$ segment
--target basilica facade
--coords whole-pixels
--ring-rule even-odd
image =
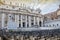
[[[24,4],[26,3],[21,3],[18,1],[17,1],[13,3],[13,1],[8,1],[4,0],[6,1],[1,1],[0,4],[0,28],[12,28],[10,29],[15,28],[22,28],[35,27],[46,27],[44,26],[48,27],[52,26],[50,27],[55,26],[60,26],[60,22],[59,24],[60,20],[60,4],[59,7],[56,11],[49,13],[48,13],[44,15],[42,15],[41,10],[40,8],[34,9],[34,4],[32,8],[28,7],[30,6],[27,7],[27,5],[29,5],[31,3],[27,4],[28,3]],[[7,2],[8,2],[8,3],[7,4]],[[18,4],[20,5],[17,5]]]
[[[46,27],[44,26],[49,27],[56,26],[60,26],[60,22],[59,24],[60,20],[60,4],[59,7],[56,11],[43,15],[41,14],[41,10],[40,9],[36,9],[36,10],[28,8],[17,6],[3,5],[1,5],[0,8],[0,28],[21,28],[25,27],[23,28],[34,27]]]
[[[24,27],[33,27],[38,26],[39,27],[43,26],[43,18],[44,18],[42,14],[40,14],[41,10],[39,9],[35,10],[33,9],[25,8],[17,6],[11,6],[7,5],[4,5],[0,6],[0,29],[1,27],[4,28],[9,28],[7,27],[12,28],[16,26],[17,28]]]

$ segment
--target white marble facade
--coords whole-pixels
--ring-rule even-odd
[[[2,8],[4,9],[0,8],[0,14],[2,14],[2,18],[1,16],[2,20],[2,22],[1,23],[3,28],[7,27],[5,28],[12,28],[10,27],[14,28],[15,26],[15,28],[26,27],[30,27],[39,26],[39,27],[43,25],[42,23],[43,19],[42,21],[42,15],[39,13],[33,13],[30,11],[26,9],[22,9],[18,8],[21,10],[15,10],[7,8],[9,9],[6,8]],[[5,25],[6,23],[6,27]],[[7,15],[6,16],[6,14],[7,14]],[[6,19],[8,20],[5,20]]]
[[[60,27],[60,19],[54,19],[56,20],[45,21],[44,24],[45,27]]]

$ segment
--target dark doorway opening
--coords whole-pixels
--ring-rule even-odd
[[[41,22],[40,20],[39,25],[41,28]]]
[[[31,23],[32,27],[34,24],[35,23]]]
[[[27,24],[27,27],[29,27],[29,24]]]
[[[21,24],[19,24],[19,27],[21,27]]]
[[[25,27],[25,22],[23,22],[23,27]]]

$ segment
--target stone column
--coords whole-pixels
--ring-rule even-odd
[[[31,17],[29,16],[28,20],[29,18],[29,27],[31,27]]]
[[[2,17],[2,28],[4,28],[5,20],[5,14],[3,12]]]
[[[34,25],[36,25],[35,18],[34,16]]]
[[[39,17],[37,17],[37,23],[39,27]]]
[[[19,26],[19,15],[15,15],[15,21],[17,25],[18,28]]]
[[[8,20],[7,27],[8,29],[10,18],[9,16],[12,14],[8,14],[8,18],[7,22]]]
[[[43,28],[43,18],[41,18],[41,25]]]
[[[21,27],[23,27],[23,23],[22,14],[21,17]]]
[[[26,19],[25,23],[26,23],[25,27],[27,27],[27,16],[26,14]]]

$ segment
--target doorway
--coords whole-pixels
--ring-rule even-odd
[[[40,20],[39,25],[41,28],[42,23]]]

